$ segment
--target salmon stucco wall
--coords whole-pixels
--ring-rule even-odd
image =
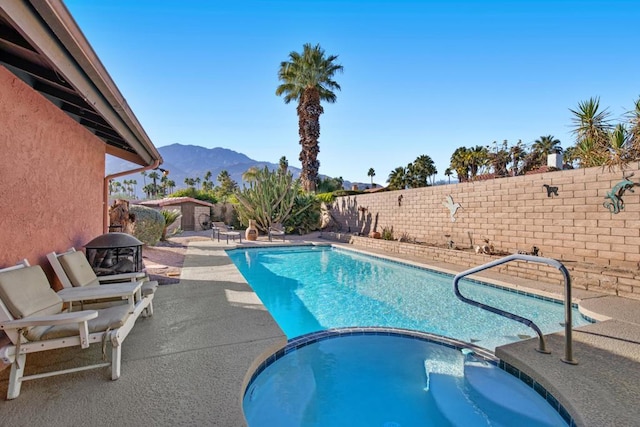
[[[63,251],[72,246],[79,248],[102,232],[103,181],[105,170],[105,146],[103,142],[65,114],[48,100],[28,86],[5,68],[0,65],[0,267],[12,265],[26,257],[31,264],[42,264],[50,274],[45,254],[52,251]]]

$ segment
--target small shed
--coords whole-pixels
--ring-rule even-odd
[[[168,210],[180,212],[181,216],[168,230],[169,233],[175,229],[179,228],[184,231],[198,231],[210,228],[210,221],[211,209],[214,205],[208,202],[189,197],[177,197],[173,198],[166,198],[154,200],[150,200],[139,202],[137,204],[159,210]]]

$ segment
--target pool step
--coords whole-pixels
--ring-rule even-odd
[[[424,389],[429,392],[442,415],[454,426],[490,426],[486,416],[470,401],[464,391],[464,367],[462,359],[457,359],[453,360],[425,359],[424,365],[427,382],[427,387]]]
[[[494,423],[509,425],[518,425],[536,427],[567,425],[557,412],[549,410],[549,404],[536,392],[518,379],[498,368],[486,362],[480,361],[466,361],[464,365],[464,381],[466,386],[468,398],[474,402]]]
[[[425,360],[424,365],[427,382],[425,390],[429,392],[441,414],[454,426],[490,426],[494,427],[518,425],[530,427],[544,427],[567,425],[557,412],[550,410],[548,403],[532,389],[518,379],[489,363],[475,359],[472,355],[461,361]]]
[[[438,373],[430,373],[430,393],[433,398],[438,409],[445,419],[449,421],[451,425],[456,427],[479,426],[496,426],[488,420],[486,415],[471,402],[463,390],[464,378]]]

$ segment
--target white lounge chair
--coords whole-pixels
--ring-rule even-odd
[[[220,240],[220,236],[226,237],[226,242],[228,243],[230,238],[234,241],[237,237],[242,244],[241,232],[233,230],[233,228],[228,226],[222,222],[212,222],[212,239],[215,239],[217,235],[218,243]]]
[[[142,282],[140,294],[144,298],[149,299],[145,314],[147,316],[153,316],[153,298],[158,285],[157,281],[150,281],[144,272],[123,273],[114,275],[102,276],[97,276],[83,253],[72,248],[65,252],[60,254],[53,252],[46,255],[56,275],[65,289],[73,287],[90,287],[102,285],[108,285],[129,282]]]
[[[133,327],[137,319],[148,303],[146,299],[139,300],[133,307],[127,304],[120,304],[106,309],[65,312],[63,308],[67,301],[52,289],[41,267],[30,266],[25,259],[21,265],[0,270],[0,329],[4,330],[11,343],[0,348],[0,360],[7,364],[11,364],[7,399],[15,399],[20,393],[21,385],[24,381],[106,366],[111,366],[111,379],[119,379],[121,367],[121,345]],[[112,343],[111,362],[28,375],[24,376],[27,354],[75,346],[85,349],[94,343],[102,343],[104,351],[107,342]],[[135,292],[141,285],[133,284],[131,292]]]
[[[283,243],[285,240],[285,233],[284,228],[281,223],[274,223],[269,227],[268,232],[269,241],[272,241],[272,237],[282,237]]]

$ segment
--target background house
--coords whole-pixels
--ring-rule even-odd
[[[208,202],[189,197],[177,197],[173,198],[168,198],[139,202],[138,204],[159,210],[163,210],[178,211],[181,216],[166,230],[169,236],[174,230],[179,228],[185,231],[199,231],[211,228],[211,210],[214,205]]]
[[[39,1],[17,0],[0,2],[0,229],[0,266],[9,266],[26,257],[33,264],[41,264],[51,276],[44,254],[53,251],[62,251],[74,246],[78,248],[107,230],[107,189],[109,179],[156,167],[162,162],[162,158],[64,5],[60,0]],[[113,155],[141,166],[131,171],[123,171],[105,176],[105,155]]]

